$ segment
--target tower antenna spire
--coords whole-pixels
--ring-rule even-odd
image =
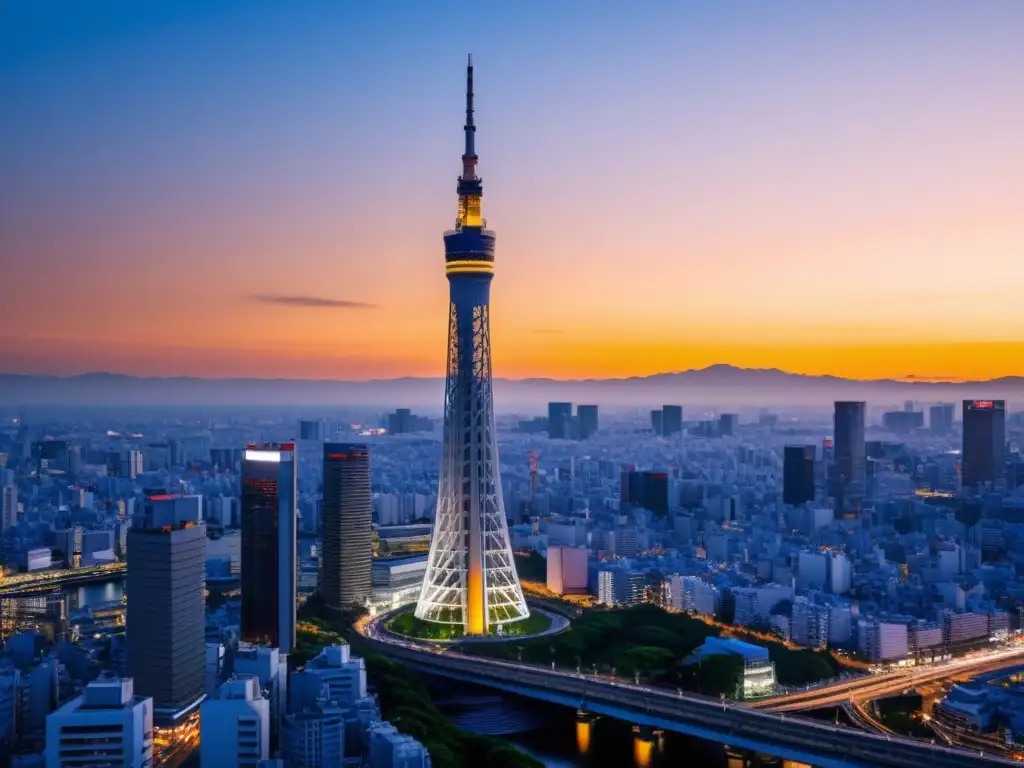
[[[469,53],[467,63],[466,108],[465,139],[465,148],[463,158],[463,178],[468,181],[476,178],[475,169],[477,158],[475,151],[475,134],[473,96],[473,67],[472,54]]]

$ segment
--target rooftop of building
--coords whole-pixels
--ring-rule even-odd
[[[726,638],[711,636],[693,653],[687,663],[698,661],[704,656],[728,654],[741,656],[746,662],[765,662],[769,660],[769,654],[768,649],[733,638]]]

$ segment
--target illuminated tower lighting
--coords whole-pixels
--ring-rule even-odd
[[[502,495],[493,411],[489,315],[489,291],[494,272],[495,233],[487,229],[481,213],[482,181],[476,176],[475,129],[473,118],[473,69],[471,56],[467,68],[465,144],[462,175],[458,178],[458,209],[455,229],[445,233],[446,269],[450,290],[443,454],[437,509],[425,577],[416,609],[417,618],[462,626],[466,634],[480,634],[529,616],[512,554]]]

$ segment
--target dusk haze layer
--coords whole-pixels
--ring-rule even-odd
[[[463,3],[128,3],[5,3],[0,10],[0,190],[0,372],[69,375],[98,370],[144,376],[364,379],[443,375],[448,285],[441,275],[439,224],[454,223],[463,89],[457,73],[470,49],[477,63],[479,143],[489,225],[501,232],[501,279],[493,283],[494,376],[568,379],[640,376],[721,364],[851,378],[974,380],[1024,374],[1024,90],[1024,4],[944,2],[648,2],[642,15],[628,4],[591,1],[467,6]]]

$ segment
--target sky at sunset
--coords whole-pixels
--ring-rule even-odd
[[[617,2],[265,2],[258,0],[146,2],[7,0],[0,4],[0,372],[70,374],[100,370],[136,374],[360,379],[443,374],[447,304],[442,233],[454,224],[462,138],[465,57],[474,54],[484,215],[498,236],[492,319],[495,376],[568,378],[643,375],[722,363],[855,377],[987,378],[1024,372],[1024,2],[1009,0]]]

